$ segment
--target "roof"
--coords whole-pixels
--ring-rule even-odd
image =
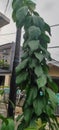
[[[59,67],[59,61],[57,61],[53,59],[52,60],[47,62],[49,64],[51,64],[57,67]]]
[[[10,19],[0,12],[0,28],[10,23]]]

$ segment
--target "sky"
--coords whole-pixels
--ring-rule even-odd
[[[32,0],[37,4],[36,9],[40,15],[45,21],[46,22],[51,26],[57,24],[59,24],[59,0],[55,1],[57,0]],[[10,20],[10,24],[5,26],[6,27],[1,28],[0,31],[0,45],[3,44],[8,43],[14,41],[15,41],[16,37],[16,28],[15,24],[12,19],[12,5],[11,7],[12,3],[12,0],[9,0],[9,4],[5,13],[5,9],[7,1],[8,0],[0,0],[0,12],[1,12],[7,16]],[[49,45],[49,47],[52,47],[59,46],[59,26],[54,26],[56,27],[51,27],[51,32],[52,36],[51,37],[51,41]],[[59,61],[59,48],[49,48],[49,50],[51,54],[52,58],[58,61]]]

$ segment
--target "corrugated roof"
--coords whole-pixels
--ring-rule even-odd
[[[57,61],[53,59],[52,60],[47,62],[49,64],[55,65],[55,66],[59,67],[59,61]]]
[[[5,15],[0,12],[0,28],[10,23],[10,19],[5,16]]]

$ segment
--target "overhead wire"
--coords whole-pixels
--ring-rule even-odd
[[[59,46],[52,46],[47,48],[51,49],[54,48],[59,48]]]
[[[3,36],[6,35],[4,36],[8,35],[12,35],[17,33],[15,32],[11,33],[8,33],[0,34],[0,36]],[[59,24],[55,24],[50,26],[51,28],[59,26]],[[23,30],[23,32],[24,32],[24,31]]]
[[[58,27],[59,25],[59,24],[55,24],[50,26],[51,28],[54,27]]]
[[[17,33],[15,32],[11,33],[8,33],[0,34],[0,36],[4,36],[11,35],[15,35]],[[48,49],[57,48],[59,48],[59,46],[50,46],[52,47],[48,47]],[[50,26],[52,29],[52,27],[56,27],[59,26],[59,24],[55,24]],[[24,32],[24,31],[23,30],[23,32]]]

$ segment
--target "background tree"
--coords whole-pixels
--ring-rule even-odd
[[[23,130],[28,127],[29,130],[31,127],[36,130],[36,126],[35,122],[39,118],[41,119],[42,123],[48,123],[49,128],[51,128],[51,130],[56,129],[58,129],[58,125],[55,115],[54,117],[54,113],[57,103],[56,94],[57,90],[57,86],[56,85],[51,78],[48,73],[49,69],[48,65],[47,65],[46,61],[51,59],[50,54],[47,49],[48,45],[49,42],[50,44],[50,36],[51,34],[49,25],[45,22],[35,10],[35,3],[30,0],[13,0],[13,5],[12,3],[13,9],[13,18],[16,23],[17,27],[24,28],[25,32],[23,37],[24,37],[23,49],[23,53],[21,58],[21,62],[16,69],[16,74],[17,76],[16,81],[17,85],[23,90],[24,88],[26,92],[26,98],[23,107],[23,111],[22,120],[18,127],[18,130]],[[32,127],[34,127],[35,125],[35,128]]]

